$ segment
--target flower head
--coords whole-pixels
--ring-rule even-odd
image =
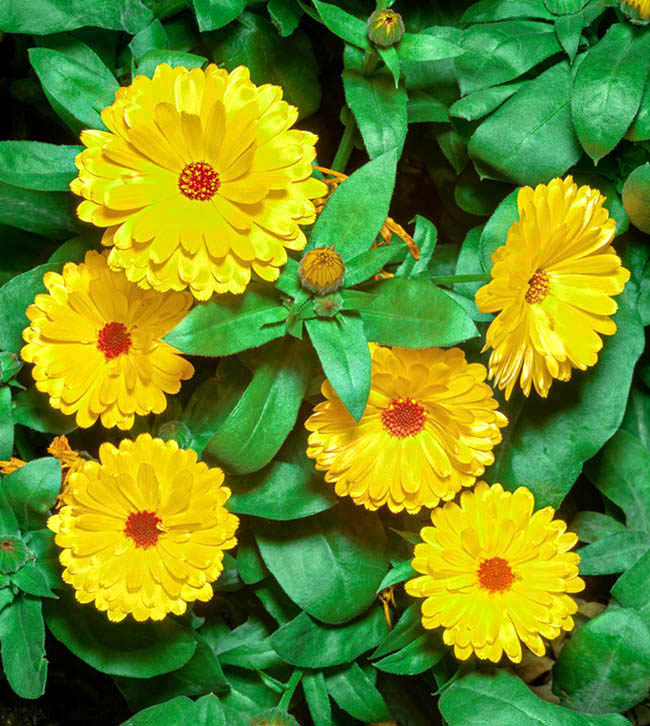
[[[111,247],[109,267],[124,270],[129,280],[161,291],[190,289],[194,296],[205,301],[214,293],[243,293],[253,271],[266,281],[276,280],[287,258],[286,248],[301,250],[307,241],[299,226],[315,222],[313,199],[326,193],[325,184],[311,177],[317,137],[309,132],[291,129],[297,118],[297,109],[283,101],[281,87],[251,83],[248,69],[242,66],[229,73],[215,65],[193,70],[161,64],[151,78],[136,76],[130,86],[117,90],[115,102],[101,112],[108,131],[83,131],[81,140],[87,148],[75,159],[80,173],[70,188],[85,199],[78,208],[79,218],[106,229],[102,242]]]
[[[644,25],[650,22],[650,0],[621,0],[621,7],[624,12],[630,19],[633,22]]]
[[[390,9],[378,9],[373,12],[368,19],[367,28],[368,37],[374,43],[382,47],[388,47],[398,43],[401,39],[405,31],[405,26],[402,18],[400,14]]]
[[[100,416],[103,426],[131,429],[135,416],[162,412],[166,406],[165,393],[171,394],[179,392],[180,382],[193,376],[193,366],[178,355],[177,350],[160,339],[186,315],[193,300],[187,293],[162,294],[154,291],[146,291],[128,282],[124,275],[108,269],[106,255],[91,251],[86,254],[85,264],[65,264],[61,275],[50,271],[44,275],[44,283],[50,294],[38,294],[26,313],[32,324],[22,332],[27,345],[20,350],[24,360],[34,364],[33,374],[38,390],[49,394],[51,405],[66,414],[75,414],[79,427],[90,427]]]
[[[479,482],[473,491],[461,493],[460,505],[449,503],[431,512],[433,527],[424,527],[421,532],[423,543],[417,544],[412,567],[422,575],[406,582],[406,592],[414,597],[425,598],[422,607],[422,623],[426,629],[444,627],[444,643],[453,646],[457,657],[465,661],[473,652],[480,658],[497,662],[504,652],[516,664],[522,659],[521,641],[538,657],[545,653],[543,638],[552,639],[573,628],[577,605],[569,593],[581,592],[585,584],[578,576],[579,555],[568,551],[577,543],[577,534],[567,533],[564,521],[553,519],[555,509],[546,507],[533,514],[534,497],[526,487],[520,487],[513,493],[504,491],[499,483],[490,487],[484,482]]]
[[[616,333],[616,326],[609,316],[618,309],[612,296],[621,293],[630,275],[610,244],[614,236],[616,224],[603,205],[605,199],[599,191],[586,186],[578,188],[569,175],[565,180],[554,179],[548,185],[540,184],[534,189],[524,186],[518,193],[519,221],[513,223],[508,232],[506,243],[493,253],[492,281],[477,291],[476,302],[481,312],[499,312],[487,331],[485,348],[493,348],[489,363],[490,376],[509,399],[518,378],[524,394],[528,396],[533,385],[541,397],[546,397],[553,379],[570,380],[573,367],[583,370],[595,364],[602,345],[602,336]]]
[[[234,547],[238,519],[224,507],[231,491],[223,485],[223,472],[198,461],[195,451],[179,449],[174,441],[165,442],[142,433],[135,441],[124,439],[117,448],[106,442],[99,449],[99,463],[87,460],[81,470],[73,474],[64,496],[64,507],[48,520],[48,527],[56,533],[55,542],[63,550],[59,558],[64,568],[63,579],[75,588],[77,601],[92,602],[114,622],[131,615],[138,621],[163,619],[168,613],[183,614],[189,601],[209,601],[213,594],[212,585],[223,569],[223,550]]]
[[[351,496],[354,502],[374,511],[385,503],[394,513],[405,509],[410,513],[452,499],[461,488],[473,485],[476,479],[494,459],[491,449],[501,441],[500,428],[506,425],[507,419],[499,412],[490,387],[485,383],[486,369],[480,364],[467,364],[462,350],[455,348],[450,350],[432,349],[417,350],[372,346],[372,378],[369,399],[361,420],[357,423],[340,401],[329,381],[325,381],[321,389],[326,400],[318,404],[305,425],[310,432],[307,455],[316,460],[316,469],[326,472],[325,481],[335,483],[336,494]]]
[[[341,255],[332,247],[323,246],[308,251],[304,256],[299,266],[298,275],[302,285],[305,289],[318,295],[326,295],[339,289],[344,282],[345,266]]]

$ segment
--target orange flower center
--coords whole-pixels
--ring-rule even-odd
[[[409,399],[394,399],[388,408],[384,409],[381,414],[382,423],[391,436],[399,438],[405,438],[415,436],[423,430],[426,416],[424,407]]]
[[[111,322],[106,324],[99,333],[97,344],[97,348],[104,353],[106,360],[110,360],[123,354],[128,352],[131,346],[131,337],[127,329],[122,323],[116,322]]]
[[[547,274],[543,269],[538,269],[528,281],[529,286],[524,299],[530,304],[535,304],[543,301],[548,294],[549,290],[549,279]]]
[[[494,557],[483,561],[479,565],[478,577],[481,587],[492,592],[502,592],[509,589],[514,581],[515,577],[507,561],[499,557]]]
[[[192,200],[206,201],[212,198],[217,192],[221,184],[218,174],[212,166],[205,162],[192,162],[183,169],[179,177],[178,186],[183,195]]]
[[[162,520],[155,515],[155,513],[147,511],[142,511],[129,514],[124,531],[126,535],[132,538],[135,543],[136,547],[148,548],[155,545],[161,532],[158,525]]]
[[[14,550],[14,543],[10,540],[0,540],[0,550],[4,551],[5,552],[9,552]]]

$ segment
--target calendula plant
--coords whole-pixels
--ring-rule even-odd
[[[8,140],[0,141],[0,569],[0,723],[225,726],[479,725],[614,726],[650,724],[650,376],[643,329],[650,321],[650,8],[645,0],[391,0],[0,0]]]

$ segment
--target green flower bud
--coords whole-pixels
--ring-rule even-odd
[[[334,250],[334,245],[330,247],[324,246],[307,251],[299,265],[298,274],[302,286],[309,291],[318,295],[324,295],[334,292],[344,284],[345,265],[340,254]]]
[[[405,30],[404,23],[400,14],[390,9],[375,10],[370,16],[368,20],[367,27],[368,36],[371,41],[382,48],[392,46],[400,41]]]
[[[301,726],[294,717],[282,709],[275,707],[253,718],[250,726]]]
[[[6,383],[18,373],[23,364],[16,354],[3,351],[0,354],[0,383]]]
[[[23,540],[19,537],[11,535],[0,535],[0,573],[7,574],[13,573],[17,571],[27,562],[29,554],[28,550]]]
[[[343,304],[343,299],[340,294],[332,294],[321,297],[315,299],[313,305],[314,312],[318,317],[331,318],[336,316],[342,308]]]
[[[185,423],[178,421],[170,421],[160,426],[157,436],[164,441],[173,440],[177,442],[180,448],[190,448],[193,441],[193,437],[192,433]]]

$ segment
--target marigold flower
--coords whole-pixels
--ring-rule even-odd
[[[568,551],[577,543],[577,535],[566,532],[565,521],[553,520],[554,508],[546,507],[533,514],[534,497],[526,487],[520,487],[513,493],[504,491],[499,483],[490,487],[484,482],[479,482],[473,491],[461,493],[460,505],[449,503],[431,512],[433,527],[424,527],[421,532],[423,542],[416,545],[412,567],[422,575],[406,582],[406,592],[414,597],[425,598],[422,607],[422,624],[427,629],[444,627],[443,642],[454,647],[455,656],[465,661],[473,652],[480,658],[497,662],[504,652],[516,664],[522,659],[521,641],[536,655],[541,656],[546,651],[542,638],[552,639],[574,627],[573,616],[578,606],[569,594],[584,590],[584,583],[578,576],[579,555]]]
[[[33,371],[37,389],[49,395],[51,405],[66,414],[75,414],[78,426],[89,427],[100,417],[104,426],[131,429],[135,416],[162,412],[166,407],[165,393],[171,394],[179,392],[181,380],[188,380],[193,374],[193,366],[178,355],[177,350],[160,339],[186,315],[193,300],[187,293],[162,294],[154,291],[146,291],[128,282],[123,274],[109,271],[105,254],[89,251],[83,264],[68,263],[64,266],[62,275],[52,272],[45,273],[44,283],[50,294],[39,294],[26,313],[32,324],[22,332],[27,345],[21,349],[23,360],[35,364]]]
[[[121,440],[119,449],[106,442],[99,449],[99,463],[87,460],[81,470],[73,474],[63,498],[65,506],[48,520],[48,527],[56,533],[55,543],[63,549],[59,559],[64,567],[63,580],[74,587],[77,600],[83,603],[92,602],[113,621],[120,621],[130,614],[138,621],[163,619],[170,612],[180,615],[185,612],[187,603],[197,600],[208,601],[213,595],[212,585],[223,569],[223,550],[234,547],[238,519],[224,507],[231,491],[223,485],[223,472],[198,461],[195,451],[180,449],[174,441],[165,442],[142,433],[135,441]]]
[[[392,512],[404,510],[414,514],[422,507],[434,507],[442,500],[451,500],[461,488],[473,485],[476,479],[494,459],[491,449],[502,440],[500,430],[508,421],[498,410],[491,387],[484,382],[487,373],[485,367],[478,363],[467,364],[463,350],[385,348],[373,345],[371,389],[366,409],[358,424],[341,402],[328,380],[324,382],[321,390],[326,399],[317,405],[305,425],[311,433],[308,440],[307,455],[316,460],[316,469],[326,472],[325,481],[335,483],[336,494],[350,496],[355,503],[374,511],[385,503]]]
[[[573,368],[584,370],[595,364],[603,344],[600,335],[613,335],[617,327],[609,316],[617,310],[617,303],[610,297],[622,292],[630,274],[610,244],[614,236],[616,224],[603,205],[605,199],[598,190],[585,186],[578,188],[569,175],[565,180],[556,178],[548,184],[521,188],[518,195],[519,221],[513,223],[508,232],[506,243],[493,253],[492,281],[477,291],[476,302],[481,312],[499,312],[488,328],[484,350],[493,347],[489,363],[489,375],[509,399],[518,378],[524,395],[528,396],[533,384],[540,396],[546,397],[553,379],[569,381]]]
[[[309,291],[318,295],[325,295],[336,291],[343,285],[345,273],[345,265],[341,255],[332,247],[323,246],[308,251],[301,260],[298,271],[299,278],[303,287]]]
[[[79,218],[106,229],[102,242],[112,248],[109,260],[110,268],[124,270],[129,280],[161,291],[190,289],[195,298],[206,300],[214,293],[243,293],[253,271],[266,281],[276,280],[287,258],[286,248],[301,250],[307,241],[299,226],[315,222],[313,199],[326,194],[326,185],[312,177],[316,135],[291,128],[297,118],[297,109],[282,100],[282,88],[267,84],[258,87],[251,82],[248,69],[242,66],[229,73],[215,65],[193,70],[161,64],[151,78],[136,76],[130,86],[118,89],[115,102],[101,112],[108,131],[83,131],[81,138],[87,149],[76,157],[80,176],[70,184],[72,191],[86,199],[78,208]]]
[[[650,21],[650,0],[622,0],[621,4],[621,8],[632,21],[641,24],[645,24]]]

